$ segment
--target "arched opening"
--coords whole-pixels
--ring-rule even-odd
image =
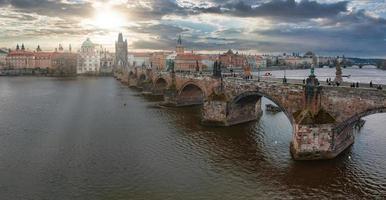
[[[139,78],[140,81],[145,81],[146,80],[146,76],[143,74],[141,74]]]
[[[194,84],[190,83],[188,84],[186,84],[180,91],[178,97],[178,105],[180,106],[184,106],[199,105],[203,104],[204,100],[204,95],[205,97],[203,90],[198,86]]]
[[[146,75],[145,74],[141,74],[138,79],[138,84],[136,84],[140,87],[143,86],[144,82],[145,84],[146,79]]]
[[[163,95],[165,90],[167,89],[167,85],[168,85],[167,81],[163,78],[158,78],[155,82],[153,88],[153,92],[152,90],[153,95]]]
[[[163,78],[160,78],[156,80],[155,85],[155,89],[158,90],[162,90],[166,89],[167,85],[167,81]]]
[[[386,107],[377,107],[379,108],[374,108],[366,110],[353,116],[340,123],[335,128],[338,133],[348,127],[351,127],[355,129],[361,128],[363,126],[362,122],[363,123],[362,119],[368,116],[381,113],[386,113]]]
[[[131,71],[129,73],[129,78],[135,78],[135,74]]]
[[[287,111],[278,101],[270,96],[260,92],[250,91],[252,92],[246,92],[241,94],[234,99],[228,108],[228,118],[231,124],[237,124],[252,121],[257,119],[262,114],[265,109],[266,103],[262,104],[262,99],[265,98],[270,101],[264,101],[269,104],[273,104],[273,105],[278,107],[287,117],[291,124],[294,122],[292,114]]]

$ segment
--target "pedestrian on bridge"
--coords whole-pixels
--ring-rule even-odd
[[[359,82],[356,82],[356,88],[359,88]]]
[[[370,88],[373,88],[373,84],[371,80],[370,83]]]

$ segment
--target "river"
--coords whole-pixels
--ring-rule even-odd
[[[181,108],[162,108],[157,106],[161,98],[142,96],[137,90],[128,88],[112,78],[76,78],[0,77],[0,199],[139,199],[153,200],[160,199],[293,199],[370,199],[386,197],[386,119],[384,114],[373,115],[366,118],[366,123],[361,132],[356,135],[355,144],[334,160],[301,162],[292,160],[289,151],[292,131],[290,123],[283,113],[273,114],[265,113],[259,121],[227,128],[204,127],[199,124],[201,110],[197,107]],[[263,103],[269,103],[265,98]]]

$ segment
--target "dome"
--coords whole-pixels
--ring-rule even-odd
[[[309,51],[303,55],[305,56],[303,57],[314,57],[315,55],[313,52]]]
[[[87,38],[86,41],[85,40],[82,44],[82,48],[93,48],[94,46],[95,45],[91,42],[90,38]]]

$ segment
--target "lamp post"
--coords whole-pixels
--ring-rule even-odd
[[[261,65],[259,65],[258,68],[258,82],[260,82],[260,69]]]

